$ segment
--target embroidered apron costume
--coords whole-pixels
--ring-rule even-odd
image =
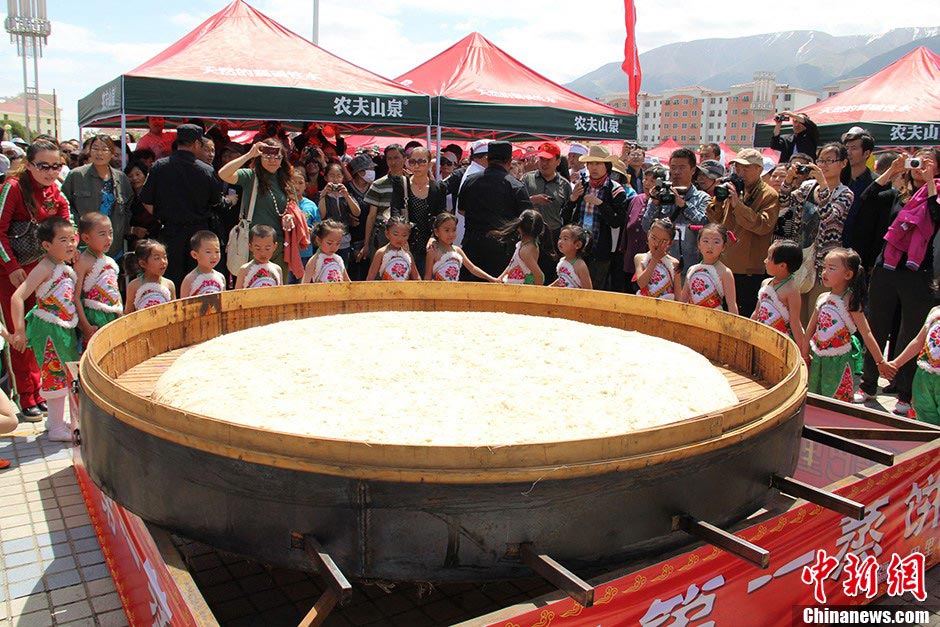
[[[412,259],[409,253],[401,249],[395,250],[389,247],[383,255],[379,273],[380,279],[384,281],[406,281],[410,276],[412,264]]]
[[[559,261],[556,267],[557,276],[561,283],[561,287],[570,288],[581,288],[583,287],[573,265],[566,258],[562,257]]]
[[[106,255],[98,257],[90,270],[84,277],[82,288],[82,301],[86,318],[91,325],[100,328],[119,317],[123,310],[123,306],[118,281],[119,268],[114,260]]]
[[[225,288],[225,279],[222,274],[214,270],[208,273],[197,273],[193,279],[188,296],[199,296],[222,292]]]
[[[171,300],[170,290],[161,283],[155,282],[142,282],[135,296],[134,304],[136,310],[140,310],[167,303]]]
[[[663,257],[656,265],[649,278],[649,282],[645,288],[639,288],[638,295],[667,300],[675,300],[675,287],[674,283],[675,269],[671,261]],[[651,260],[651,255],[646,253],[644,263],[648,266]],[[636,281],[636,274],[632,279]]]
[[[714,265],[701,263],[693,266],[689,269],[687,277],[691,304],[714,309],[723,309],[724,294],[723,285]]]
[[[460,272],[463,264],[463,258],[456,250],[446,251],[438,244],[438,247],[443,253],[440,259],[434,263],[432,268],[433,280],[438,281],[459,281]]]
[[[501,280],[505,284],[523,284],[534,285],[534,275],[520,255],[520,251],[522,246],[522,242],[516,242],[515,250],[506,273]]]
[[[844,298],[830,293],[821,294],[816,304],[817,316],[817,328],[810,341],[810,349],[814,355],[810,366],[809,391],[847,402],[851,402],[855,388],[854,373],[860,369],[862,355],[861,344],[855,334],[856,326],[846,306]]]
[[[327,283],[342,282],[345,270],[345,266],[341,257],[337,254],[327,255],[323,253],[318,249],[314,256],[316,257],[312,282],[315,283]]]
[[[775,287],[770,283],[762,286],[758,293],[757,316],[757,321],[774,329],[792,338],[792,332],[790,326],[789,310],[777,295],[777,290],[791,279],[792,275],[782,281]]]
[[[65,366],[67,362],[78,360],[79,354],[76,330],[78,318],[74,302],[74,295],[77,277],[71,267],[65,264],[56,264],[51,277],[36,289],[36,306],[26,315],[26,336],[41,370],[41,393],[48,400],[66,396],[68,392]]]
[[[244,288],[249,289],[263,287],[275,287],[282,284],[281,271],[279,266],[269,261],[263,264],[252,262],[246,271],[244,279]]]
[[[927,327],[927,334],[924,347],[917,360],[917,369],[914,376],[912,389],[913,393],[912,405],[916,413],[916,418],[934,425],[940,426],[940,307],[935,307],[930,313],[925,323]]]

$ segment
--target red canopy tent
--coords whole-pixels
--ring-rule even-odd
[[[721,153],[721,159],[722,163],[726,165],[733,159],[737,156],[737,152],[731,148],[728,144],[724,142],[720,142],[719,146]]]
[[[250,127],[259,120],[328,121],[341,130],[397,126],[410,127],[409,134],[420,131],[413,127],[428,127],[430,120],[430,98],[341,59],[306,40],[240,0],[235,0],[161,53],[100,88],[79,102],[79,126],[118,126],[145,116],[234,120],[234,127]]]
[[[871,132],[878,146],[940,145],[940,56],[922,46],[848,90],[799,110],[819,126],[821,142],[836,140],[853,126],[860,126]],[[760,122],[757,129],[755,145],[768,147],[774,126],[773,118]]]
[[[659,159],[662,164],[667,164],[671,154],[677,149],[684,147],[671,137],[666,139],[663,143],[653,148],[646,151],[647,156],[655,157]]]
[[[443,52],[396,79],[403,85],[433,97],[433,120],[445,136],[458,138],[497,137],[515,140],[536,140],[546,137],[566,138],[635,139],[636,117],[566,89],[532,70],[494,45],[479,33],[472,33]]]

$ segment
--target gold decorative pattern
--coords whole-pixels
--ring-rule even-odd
[[[695,552],[689,556],[687,563],[683,566],[679,568],[679,571],[685,571],[693,567],[701,561],[699,557]]]
[[[648,581],[646,577],[641,575],[636,575],[633,585],[631,587],[624,589],[623,592],[628,593],[635,592],[641,589]]]
[[[653,579],[654,582],[661,581],[665,580],[668,576],[670,576],[675,569],[672,565],[667,563],[663,565],[661,574]]]
[[[614,598],[618,591],[615,586],[607,586],[604,592],[605,592],[604,596],[600,599],[595,600],[595,605],[600,605],[608,603]]]
[[[540,620],[532,625],[532,627],[546,627],[553,621],[555,617],[555,613],[550,610],[543,610],[540,614]]]
[[[721,550],[717,547],[712,547],[712,552],[707,556],[703,558],[703,561],[708,561],[712,560],[716,558],[721,554]]]
[[[570,617],[577,616],[581,614],[584,608],[580,603],[574,602],[572,608],[560,615],[564,618]]]

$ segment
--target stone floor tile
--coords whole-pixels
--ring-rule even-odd
[[[55,531],[43,534],[40,534],[35,537],[37,543],[40,547],[44,546],[48,546],[64,542],[68,540],[67,533],[64,531]]]
[[[108,577],[107,579],[103,579],[87,582],[86,587],[90,596],[93,597],[109,594],[116,591],[116,588],[112,579]]]
[[[49,607],[49,602],[48,595],[44,592],[20,597],[10,601],[10,609],[13,616],[15,617],[19,615],[43,610]]]
[[[110,577],[110,572],[106,564],[98,564],[94,565],[88,566],[81,568],[81,576],[86,582]]]
[[[26,523],[28,524],[8,527],[5,526],[0,533],[0,538],[7,540],[30,537],[34,535],[34,530],[31,523]]]
[[[73,516],[69,516],[65,518],[65,522],[66,526],[70,528],[82,526],[91,524],[90,518],[86,513],[81,515]]]
[[[67,622],[68,623],[57,622],[57,627],[96,627],[98,624],[93,616],[75,621]]]
[[[41,562],[41,558],[39,552],[34,550],[35,551],[25,551],[4,556],[3,563],[6,568],[21,566],[32,563],[37,563]]]
[[[127,627],[128,623],[123,610],[118,610],[102,614],[96,617],[100,627]]]
[[[77,566],[75,558],[71,556],[64,556],[45,563],[45,574],[47,575],[77,568]]]
[[[61,624],[92,616],[92,609],[90,603],[86,600],[82,600],[77,602],[61,606],[56,606],[52,612],[57,624]]]
[[[8,541],[3,541],[0,545],[0,549],[5,554],[18,552],[33,549],[35,546],[34,542],[32,538],[22,538]]]
[[[107,611],[121,608],[121,603],[119,595],[116,592],[92,598],[91,601],[92,606],[96,614],[103,613]]]
[[[19,616],[16,620],[16,627],[52,627],[53,623],[53,617],[47,609],[42,611],[36,612]]]
[[[72,545],[76,553],[81,553],[101,548],[96,537],[92,536],[92,537],[79,540],[73,541]]]
[[[102,563],[105,561],[104,556],[100,550],[92,551],[78,554],[77,557],[78,563],[82,566],[89,566]]]
[[[39,593],[43,591],[43,586],[41,582],[27,581],[20,581],[22,582],[9,583],[7,587],[9,600],[15,599]]]
[[[37,563],[31,563],[25,565],[6,569],[5,574],[7,581],[11,583],[30,580],[34,581],[42,576],[42,565]]]
[[[69,537],[73,540],[79,540],[95,536],[94,527],[90,524],[85,526],[70,528],[68,531]]]
[[[59,573],[50,574],[44,577],[46,586],[49,590],[55,590],[61,588],[78,584],[81,582],[81,576],[77,570],[69,570]]]
[[[84,586],[79,584],[51,591],[49,594],[53,604],[57,606],[70,604],[86,598],[86,591]]]

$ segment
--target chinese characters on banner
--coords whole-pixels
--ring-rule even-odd
[[[866,516],[860,522],[809,503],[739,532],[738,536],[771,551],[770,568],[763,570],[709,545],[598,586],[595,606],[585,609],[569,598],[496,623],[491,627],[535,627],[550,617],[551,627],[606,627],[640,625],[645,627],[683,625],[696,626],[741,624],[741,616],[759,617],[761,625],[790,626],[793,606],[817,606],[816,597],[825,598],[828,605],[859,605],[881,594],[898,595],[907,591],[923,599],[924,572],[937,562],[940,537],[940,456],[935,449],[884,469],[835,492],[866,505]]]
[[[405,99],[381,97],[375,97],[367,98],[363,97],[337,96],[334,100],[334,111],[336,115],[344,115],[354,117],[385,118],[403,118],[403,106],[409,102]]]
[[[574,116],[574,130],[577,132],[584,132],[606,134],[616,135],[620,133],[620,120],[611,118],[591,116],[579,116]]]
[[[895,142],[937,142],[940,138],[940,124],[897,124],[891,126],[890,133],[890,141]]]

